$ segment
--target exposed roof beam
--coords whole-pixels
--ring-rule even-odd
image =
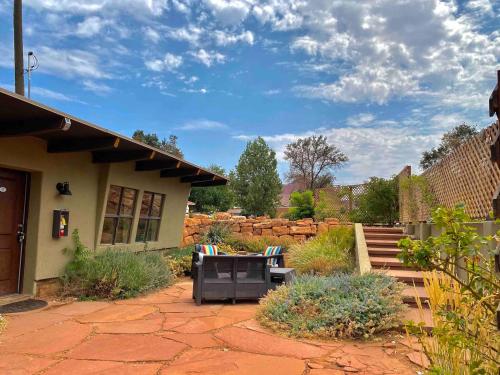
[[[155,151],[143,150],[139,150],[121,151],[115,150],[117,151],[95,151],[92,153],[93,157],[92,159],[93,163],[110,163],[132,161],[150,159],[154,158],[155,154]]]
[[[26,136],[35,135],[61,130],[65,127],[65,119],[57,118],[47,120],[42,120],[16,121],[0,122],[0,137],[7,137]]]
[[[117,148],[120,142],[120,138],[116,137],[111,137],[99,138],[94,137],[90,138],[65,139],[54,141],[49,141],[47,145],[47,152],[52,153],[77,152],[88,151],[111,149]]]
[[[148,171],[166,169],[173,169],[180,168],[181,162],[174,159],[170,160],[146,160],[136,161],[135,171]]]
[[[181,181],[182,183],[193,182],[200,182],[211,181],[215,180],[216,176],[209,174],[211,175],[203,174],[204,175],[199,174],[201,175],[181,177]]]
[[[228,181],[224,180],[215,180],[213,181],[195,182],[194,182],[190,185],[193,187],[204,187],[217,186],[226,185]]]
[[[160,176],[165,178],[170,177],[196,176],[199,175],[201,171],[200,169],[192,168],[180,168],[176,169],[169,169],[163,170],[160,172]]]

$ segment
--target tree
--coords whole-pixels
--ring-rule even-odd
[[[331,170],[339,167],[348,161],[348,157],[339,150],[336,146],[328,144],[326,137],[320,135],[300,139],[286,146],[285,155],[285,159],[290,163],[290,170],[287,177],[292,181],[300,181],[304,182],[307,188],[312,190],[330,185],[333,181],[334,177]]]
[[[266,143],[263,138],[259,137],[253,141],[248,142],[243,152],[235,169],[230,176],[231,185],[235,194],[237,204],[241,206],[245,214],[262,215],[267,214],[273,216],[279,203],[279,196],[282,186],[277,169],[277,165],[276,154]]]
[[[234,194],[228,185],[223,186],[203,187],[193,187],[190,195],[189,200],[195,203],[195,207],[197,212],[209,213],[219,211],[217,212],[222,212],[226,211],[232,207],[234,202]],[[221,175],[225,175],[225,171],[222,167],[215,165],[210,165],[207,169],[213,172]]]
[[[464,142],[478,134],[476,127],[464,123],[455,127],[451,130],[445,133],[442,137],[439,146],[428,151],[424,151],[420,161],[420,165],[424,170],[429,168],[441,160]]]
[[[397,221],[399,209],[398,190],[398,182],[396,178],[387,179],[375,177],[371,177],[367,184],[365,192],[359,196],[356,209],[351,212],[350,217],[351,221],[373,224],[374,223],[382,223],[392,225]]]
[[[291,206],[288,212],[288,218],[292,220],[296,220],[306,218],[313,218],[315,213],[314,200],[313,192],[309,190],[302,192],[293,192],[290,197],[290,204]]]
[[[178,137],[174,135],[170,135],[168,139],[164,138],[160,140],[156,133],[146,133],[142,130],[136,130],[133,134],[132,139],[136,140],[169,153],[177,156],[182,158],[183,154],[177,144]]]

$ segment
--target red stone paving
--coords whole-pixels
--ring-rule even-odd
[[[239,303],[235,305],[218,303],[196,306],[191,298],[191,282],[180,282],[173,286],[132,300],[109,302],[73,302],[27,313],[7,315],[8,327],[0,336],[0,374],[18,375],[33,374],[75,374],[146,375],[153,374],[178,375],[182,374],[231,375],[283,375],[414,374],[420,369],[409,361],[419,359],[421,355],[408,346],[408,339],[395,333],[371,342],[351,341],[323,341],[290,339],[273,333],[259,325],[255,318],[258,303]]]

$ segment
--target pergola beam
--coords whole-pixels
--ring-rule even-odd
[[[94,138],[82,138],[63,140],[49,141],[47,145],[47,152],[52,153],[78,152],[87,151],[93,151],[110,149],[114,149],[118,147],[120,140],[118,137],[104,137],[98,138],[92,137]]]
[[[28,136],[35,135],[62,130],[65,128],[65,119],[56,118],[48,120],[40,120],[18,121],[9,121],[0,123],[0,137],[5,137]]]
[[[181,177],[181,182],[184,183],[203,182],[210,181],[214,181],[216,177],[213,175],[203,175],[199,174],[201,175]]]
[[[160,174],[161,178],[179,177],[196,176],[200,174],[201,170],[197,168],[180,168],[176,169],[166,169],[161,171]]]
[[[155,155],[155,151],[145,150],[140,150],[120,151],[94,151],[92,154],[92,163],[111,163],[132,161],[149,159],[153,159]]]
[[[181,162],[176,160],[160,160],[145,160],[137,161],[135,167],[135,171],[149,171],[166,169],[175,169],[180,168]]]

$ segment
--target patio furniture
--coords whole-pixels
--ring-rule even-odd
[[[270,272],[269,257],[251,255],[247,256],[229,255],[213,255],[200,257],[200,253],[194,252],[192,273],[193,279],[193,297],[198,305],[207,300],[225,300],[230,299],[234,304],[236,300],[253,300],[258,299],[265,295],[270,287]]]
[[[270,268],[270,289],[276,289],[279,285],[291,283],[296,277],[296,273],[294,268]]]

